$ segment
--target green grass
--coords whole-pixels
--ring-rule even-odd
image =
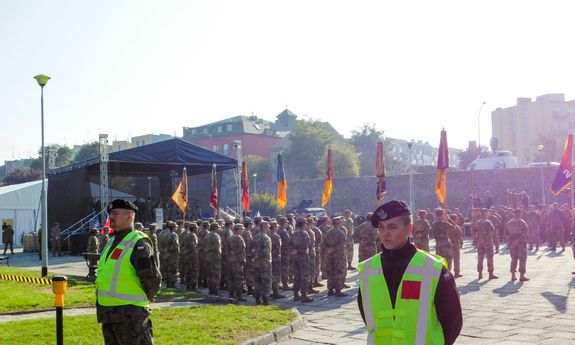
[[[20,311],[26,311],[38,309],[49,309],[54,307],[54,296],[50,286],[19,282],[0,280],[0,313]],[[65,307],[95,306],[95,285],[91,282],[87,282],[84,277],[68,276],[68,289],[65,295]],[[182,290],[172,289],[163,289],[157,294],[156,302],[177,301],[184,301],[201,297],[201,293],[190,292]],[[40,278],[40,272],[36,270],[17,268],[4,266],[0,266],[0,273]],[[49,274],[49,279],[55,274]]]
[[[236,344],[240,342],[266,333],[280,326],[291,322],[294,318],[293,312],[276,306],[248,306],[226,305],[224,306],[207,306],[187,308],[167,308],[154,310],[151,317],[153,325],[155,343],[164,345],[189,344]],[[55,319],[40,319],[34,320],[0,323],[0,332],[2,344],[9,345],[33,344],[42,345],[51,345],[55,343]],[[103,340],[101,333],[101,327],[96,321],[95,314],[86,316],[64,317],[64,343],[69,345],[102,344]]]

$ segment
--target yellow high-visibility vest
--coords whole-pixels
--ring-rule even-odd
[[[394,309],[392,305],[389,290],[384,276],[381,261],[381,253],[361,262],[358,266],[363,310],[368,330],[368,344],[435,345],[444,344],[443,329],[437,317],[434,301],[436,290],[443,265],[443,260],[418,249],[416,253],[411,259],[403,275],[398,289]]]
[[[131,263],[130,258],[136,243],[141,239],[146,239],[151,242],[146,234],[133,230],[125,236],[109,255],[108,254],[114,241],[114,237],[110,238],[103,250],[98,266],[98,275],[96,280],[97,298],[99,305],[106,306],[135,305],[137,306],[148,307],[150,303],[143,289],[135,269]]]

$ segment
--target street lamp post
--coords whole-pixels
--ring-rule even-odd
[[[253,173],[252,175],[254,180],[254,194],[257,194],[257,181],[256,179],[258,175],[257,173]]]
[[[546,204],[546,197],[545,186],[543,168],[543,164],[540,164],[540,172],[541,182],[542,200],[543,204]],[[544,148],[543,144],[538,146],[538,152],[539,150],[540,154],[543,154]]]
[[[478,115],[478,144],[477,146],[479,149],[480,145],[480,126],[481,126],[480,122],[481,112],[483,108],[486,103],[486,101],[483,101],[480,107]]]
[[[43,93],[43,89],[50,77],[43,75],[38,75],[34,77],[40,86],[41,88],[41,141],[42,163],[42,178],[41,201],[41,235],[42,265],[41,274],[43,278],[48,275],[48,236],[47,203],[47,198],[45,185],[46,173],[46,158],[44,132],[44,116]]]
[[[409,201],[411,210],[415,210],[414,200],[413,187],[413,179],[412,158],[412,147],[414,143],[413,139],[411,141],[407,143],[408,148],[409,168]]]

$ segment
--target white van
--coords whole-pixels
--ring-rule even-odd
[[[467,169],[468,170],[493,170],[511,168],[516,168],[518,165],[518,161],[517,157],[512,155],[510,151],[500,151],[495,153],[491,152],[481,153],[475,160],[471,162]]]

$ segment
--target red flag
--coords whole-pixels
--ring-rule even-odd
[[[217,183],[216,168],[216,164],[213,164],[212,169],[212,183],[210,199],[210,206],[214,209],[214,213],[217,218],[218,210],[218,192]]]
[[[110,229],[110,233],[112,230],[110,226],[110,220],[109,216],[108,216],[104,225],[101,230],[101,234],[103,235],[104,234],[104,230],[103,228],[105,227],[109,227]]]
[[[445,203],[447,197],[446,184],[446,170],[449,166],[449,162],[447,142],[446,131],[442,128],[440,143],[438,151],[438,161],[437,166],[438,174],[436,180],[435,188],[435,192],[438,198],[441,203]]]
[[[565,144],[563,155],[554,180],[550,188],[555,196],[559,195],[562,191],[569,187],[572,183],[573,169],[572,159],[573,139],[573,134],[569,134]]]
[[[322,208],[326,205],[329,200],[331,196],[333,185],[333,176],[334,172],[332,151],[330,147],[327,152],[326,165],[326,177],[323,190],[322,197]]]
[[[387,191],[385,176],[386,170],[385,172],[384,157],[384,149],[383,142],[378,142],[376,157],[376,172],[377,182],[376,199],[378,202],[383,199],[385,194]]]
[[[250,209],[250,202],[249,185],[249,181],[247,167],[245,160],[242,164],[241,187],[242,185],[242,205],[245,212],[248,213]]]

